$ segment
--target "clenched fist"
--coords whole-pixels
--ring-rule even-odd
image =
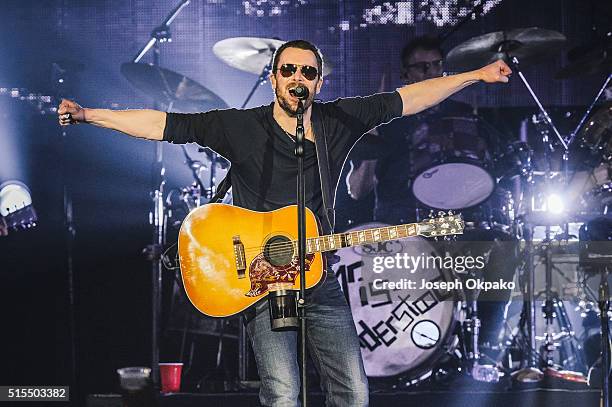
[[[490,64],[478,69],[479,75],[481,80],[487,83],[496,83],[498,82],[507,83],[509,80],[508,76],[512,73],[511,69],[508,66],[503,60],[499,60]]]
[[[73,101],[65,99],[62,99],[57,111],[59,116],[59,124],[63,126],[85,122],[86,122],[85,114],[85,110],[80,105]]]

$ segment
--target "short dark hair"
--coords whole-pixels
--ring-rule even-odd
[[[317,61],[318,67],[319,76],[321,77],[323,72],[323,58],[321,53],[319,49],[313,44],[307,41],[303,40],[293,40],[285,43],[278,48],[275,52],[273,57],[272,72],[275,74],[278,66],[278,61],[283,51],[288,48],[295,48],[312,51],[315,56]]]
[[[441,42],[438,38],[429,36],[420,36],[413,39],[406,44],[402,50],[401,55],[401,59],[402,67],[406,67],[408,58],[418,49],[429,50],[434,50],[439,52],[441,56],[444,56],[441,46]]]

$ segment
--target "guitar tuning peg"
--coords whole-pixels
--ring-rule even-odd
[[[428,217],[431,218],[435,217],[434,216],[434,210],[430,210],[429,213]]]
[[[448,216],[453,216],[454,214],[455,213],[451,210],[448,210],[447,212]]]
[[[438,217],[443,217],[445,216],[445,212],[443,211],[438,211]]]

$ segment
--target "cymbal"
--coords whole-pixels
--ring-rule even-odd
[[[555,74],[555,79],[564,79],[582,76],[586,76],[603,73],[610,73],[612,70],[612,55],[610,52],[603,49],[598,49],[572,62],[568,65],[564,67]]]
[[[266,65],[271,62],[274,52],[287,41],[276,39],[252,37],[235,37],[222,40],[214,44],[213,49],[214,54],[221,60],[232,67],[243,71],[255,74],[261,74]],[[324,64],[323,75],[328,76],[332,70],[331,66],[326,60]]]
[[[169,110],[177,112],[190,113],[228,107],[226,103],[217,95],[195,81],[183,75],[164,68],[142,63],[124,63],[121,67],[121,72],[132,85],[158,102],[166,105]]]
[[[556,31],[534,27],[493,32],[472,38],[458,45],[449,52],[446,57],[446,63],[454,69],[461,70],[469,70],[479,68],[502,58],[508,63],[508,57],[517,57],[521,66],[534,64],[541,61],[558,52],[562,49],[566,41],[566,36]]]

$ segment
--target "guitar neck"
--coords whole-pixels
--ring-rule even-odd
[[[393,226],[388,226],[361,230],[336,234],[326,235],[307,239],[306,244],[306,250],[308,254],[337,250],[343,248],[393,240],[416,236],[418,235],[418,224],[412,223]]]

